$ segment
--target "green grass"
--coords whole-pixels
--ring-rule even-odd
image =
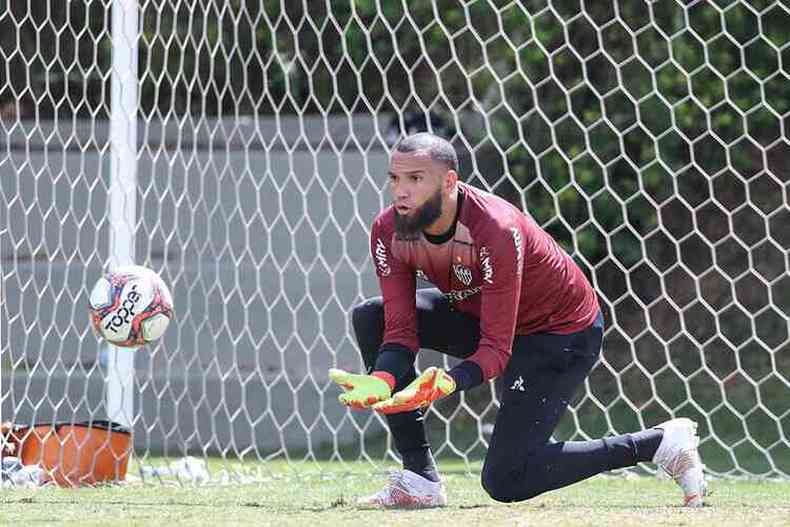
[[[490,499],[480,487],[478,474],[468,474],[463,464],[442,463],[450,504],[446,509],[422,511],[375,511],[358,509],[352,504],[355,496],[377,490],[385,479],[380,469],[364,463],[296,463],[291,466],[278,460],[261,465],[261,482],[253,484],[200,487],[171,484],[143,484],[133,478],[129,485],[77,490],[50,488],[34,490],[4,490],[0,496],[0,525],[50,523],[96,526],[157,525],[239,525],[316,526],[323,525],[379,527],[390,526],[515,525],[661,525],[710,525],[723,526],[790,525],[790,482],[715,480],[711,484],[714,493],[703,510],[687,510],[679,506],[680,494],[674,483],[649,477],[601,476],[518,504],[499,504]],[[219,462],[212,461],[212,470],[219,466]]]

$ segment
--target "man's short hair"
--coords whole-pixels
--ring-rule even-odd
[[[454,148],[448,141],[443,138],[428,132],[420,132],[406,137],[400,140],[395,146],[395,150],[402,153],[408,153],[420,151],[426,151],[432,160],[443,164],[447,166],[448,170],[458,171],[458,159],[457,154]]]

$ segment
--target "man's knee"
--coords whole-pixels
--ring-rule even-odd
[[[506,503],[526,500],[543,493],[545,489],[540,477],[533,477],[529,470],[514,472],[512,465],[508,466],[503,465],[498,467],[488,466],[484,467],[481,477],[482,486],[491,498],[497,501]]]
[[[381,297],[376,297],[365,301],[355,306],[352,310],[351,316],[352,320],[352,324],[362,357],[367,368],[372,367],[383,337],[384,316],[383,305]]]
[[[383,303],[380,297],[370,299],[366,300],[352,308],[352,323],[355,333],[359,336],[362,332],[379,331],[380,327],[383,323]]]
[[[515,481],[507,471],[493,468],[485,466],[481,476],[481,483],[483,488],[491,498],[497,501],[506,503],[515,501],[514,488]]]

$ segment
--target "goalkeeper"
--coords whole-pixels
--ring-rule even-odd
[[[393,204],[377,215],[371,230],[371,252],[383,295],[360,304],[353,310],[353,326],[368,375],[330,369],[330,378],[344,388],[339,400],[347,406],[384,413],[404,469],[393,473],[384,489],[359,503],[384,507],[435,507],[447,504],[445,489],[429,447],[422,420],[425,408],[437,399],[475,387],[495,377],[502,377],[501,403],[482,472],[482,485],[493,499],[504,502],[524,500],[613,469],[654,461],[672,476],[682,488],[687,506],[701,506],[706,487],[697,448],[696,424],[688,419],[675,419],[647,430],[597,440],[553,443],[549,440],[569,401],[598,361],[603,332],[603,319],[594,290],[576,264],[532,218],[500,198],[457,181],[457,154],[449,142],[428,132],[405,137],[393,148],[388,175]],[[430,367],[417,376],[414,366],[417,351],[426,347],[463,360],[449,371]],[[415,289],[418,276],[437,286],[431,289]]]

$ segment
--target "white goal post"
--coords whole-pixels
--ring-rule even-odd
[[[137,214],[137,152],[138,63],[137,44],[139,12],[137,2],[133,0],[114,0],[112,7],[112,44],[110,135],[109,236],[109,268],[135,264],[135,230]],[[135,353],[108,344],[105,352],[106,376],[106,409],[108,418],[128,428],[132,427],[134,419],[134,363]]]
[[[528,209],[573,255],[600,294],[607,325],[603,356],[557,431],[555,439],[586,439],[643,428],[672,416],[690,416],[701,422],[701,453],[712,474],[790,478],[790,25],[787,3],[765,0],[553,0],[313,1],[251,0],[74,0],[56,3],[7,2],[0,5],[0,391],[2,419],[20,422],[79,421],[110,418],[133,427],[136,457],[220,456],[228,464],[267,460],[365,459],[375,462],[396,456],[379,416],[342,409],[326,373],[329,367],[362,368],[349,320],[352,306],[379,291],[368,251],[369,222],[389,200],[384,183],[390,147],[400,135],[427,128],[450,138],[458,150],[464,179]],[[88,327],[87,298],[94,282],[111,262],[133,262],[156,269],[172,288],[176,317],[162,340],[148,349],[105,352]],[[436,454],[474,463],[483,457],[496,411],[496,383],[433,406],[426,421]],[[446,357],[424,351],[418,365],[451,364]]]

